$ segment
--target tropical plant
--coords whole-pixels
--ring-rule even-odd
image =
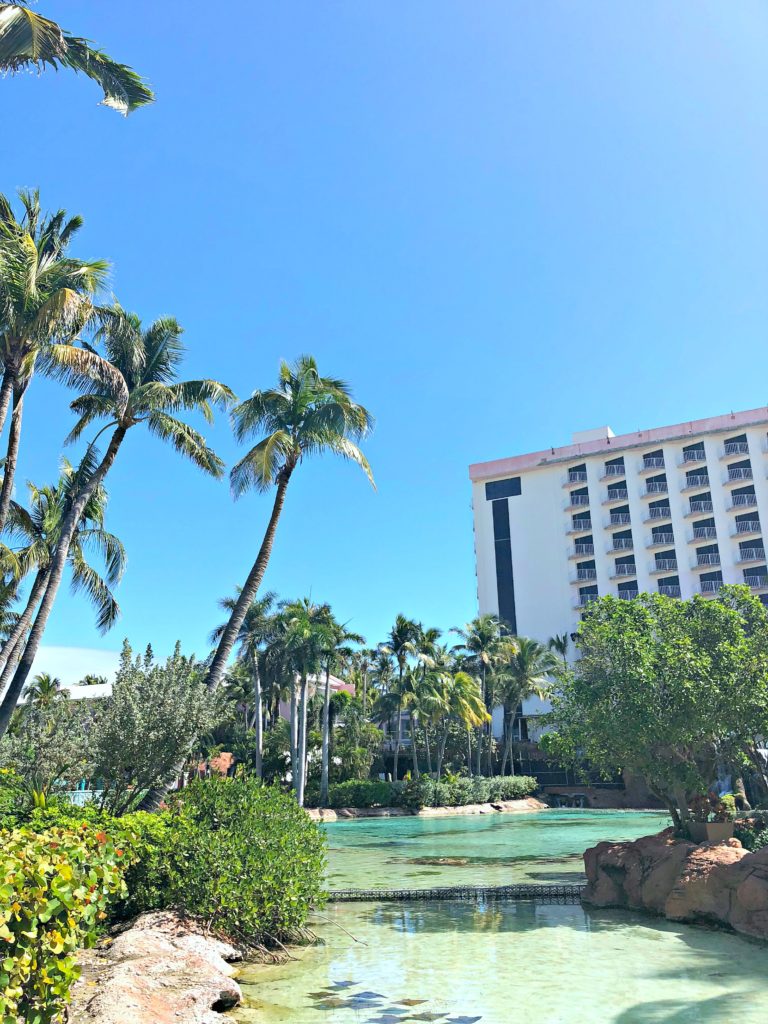
[[[68,692],[62,688],[61,680],[46,673],[39,673],[25,689],[26,702],[30,706],[41,708],[46,708],[55,701],[68,698]]]
[[[248,609],[255,598],[267,567],[290,479],[300,463],[306,458],[326,452],[339,455],[360,465],[373,485],[373,477],[367,460],[355,442],[365,437],[372,428],[372,418],[365,408],[353,401],[348,384],[338,379],[320,376],[316,362],[312,356],[301,356],[292,367],[281,362],[278,388],[264,391],[259,390],[233,410],[235,437],[241,442],[259,432],[265,435],[232,468],[230,477],[233,494],[238,498],[252,488],[265,493],[274,485],[276,489],[272,511],[259,552],[240,593],[209,668],[207,685],[213,689],[218,686]]]
[[[438,781],[441,777],[446,744],[451,720],[458,721],[465,729],[477,728],[489,719],[477,679],[463,671],[452,672],[443,670],[438,670],[432,673],[431,680],[436,698],[431,717],[440,725],[437,753],[436,770]]]
[[[93,316],[92,296],[103,284],[109,265],[104,261],[85,262],[66,255],[70,243],[82,225],[81,217],[68,218],[64,209],[48,216],[42,213],[38,191],[20,190],[19,197],[23,212],[20,221],[16,219],[11,202],[0,194],[0,363],[2,370],[0,389],[0,432],[12,400],[12,414],[3,467],[3,481],[0,490],[0,532],[4,526],[11,498],[21,439],[24,400],[38,364],[50,372],[51,368],[46,357],[52,344],[70,345]]]
[[[177,381],[177,376],[184,350],[180,339],[181,328],[174,318],[161,318],[144,329],[137,315],[128,313],[118,306],[107,315],[94,340],[104,348],[104,357],[91,344],[78,347],[60,344],[49,346],[48,354],[59,376],[83,393],[70,406],[80,416],[68,439],[76,441],[91,424],[100,419],[108,421],[91,442],[76,473],[75,494],[60,528],[60,537],[50,564],[49,576],[26,646],[0,709],[0,737],[4,734],[37,652],[56,597],[76,527],[90,499],[108,473],[129,430],[144,423],[151,433],[163,440],[205,472],[216,478],[223,476],[223,464],[200,433],[174,415],[183,410],[196,410],[212,421],[211,403],[227,405],[235,397],[229,388],[214,380]],[[105,454],[100,457],[95,445],[101,432],[112,430]]]
[[[364,644],[364,639],[360,634],[347,630],[345,625],[339,624],[330,613],[331,642],[323,653],[324,687],[322,720],[320,801],[322,806],[327,806],[329,779],[331,724],[331,698],[330,677],[332,670],[351,658],[353,654],[352,644]]]
[[[462,627],[451,630],[461,638],[454,650],[466,656],[466,668],[480,679],[481,693],[486,709],[490,714],[493,704],[493,676],[498,663],[508,652],[508,644],[504,625],[496,615],[485,614],[476,618]],[[481,775],[483,739],[485,733],[486,747],[486,766],[488,775],[492,775],[492,737],[488,718],[485,725],[479,726],[477,740],[475,774]]]
[[[395,719],[396,736],[395,740],[393,774],[394,781],[398,781],[398,770],[399,754],[402,743],[402,713],[411,685],[405,675],[409,658],[416,658],[418,651],[418,643],[421,633],[421,625],[399,613],[385,641],[378,646],[381,654],[394,660],[397,667],[397,679],[389,685],[387,693],[380,696],[375,709],[375,720],[383,724]]]
[[[542,698],[549,694],[552,677],[562,669],[562,661],[547,647],[535,640],[523,637],[514,637],[514,643],[509,645],[506,663],[498,674],[500,693],[504,710],[504,750],[500,774],[505,775],[506,763],[509,758],[511,775],[514,774],[513,739],[513,725],[515,713],[522,701],[534,694]]]
[[[154,100],[154,95],[146,83],[129,67],[114,60],[104,52],[93,47],[88,40],[72,35],[53,21],[29,10],[28,0],[13,0],[0,5],[0,71],[12,73],[31,68],[41,71],[48,67],[55,69],[64,67],[85,75],[97,82],[104,94],[103,104],[126,114]]]

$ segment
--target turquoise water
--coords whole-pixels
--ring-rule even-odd
[[[618,911],[590,911],[581,907],[515,902],[457,902],[335,904],[317,916],[312,924],[322,943],[297,950],[295,960],[276,966],[251,966],[240,977],[247,1004],[231,1015],[242,1024],[392,1024],[419,1021],[446,1024],[763,1024],[768,1020],[768,948],[724,932],[690,927]],[[551,811],[534,815],[361,821],[328,826],[331,882],[334,886],[452,884],[457,875],[464,884],[499,884],[506,881],[546,881],[579,878],[580,853],[602,838],[628,838],[653,831],[667,823],[657,815],[615,812]],[[466,865],[436,867],[437,876],[419,876],[413,857],[453,857],[467,859]],[[358,867],[363,876],[349,877]]]

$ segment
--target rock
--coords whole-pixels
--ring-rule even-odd
[[[768,939],[768,847],[750,855],[736,839],[698,845],[675,837],[670,829],[656,835],[644,837],[633,842],[601,843],[583,854],[588,883],[583,896],[584,903],[602,907],[622,907],[655,913],[676,921],[717,924],[754,938]]]
[[[74,989],[71,1021],[75,1024],[217,1024],[227,1019],[219,1012],[236,1006],[241,1000],[241,991],[232,977],[236,970],[230,965],[242,957],[234,947],[207,934],[197,923],[170,912],[144,914],[97,950],[84,952],[82,959],[83,975]]]

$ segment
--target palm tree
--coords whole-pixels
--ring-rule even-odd
[[[278,388],[265,391],[257,391],[232,411],[236,439],[242,441],[261,431],[264,435],[231,470],[230,477],[233,494],[238,498],[252,488],[264,492],[276,485],[273,508],[261,546],[224,631],[208,672],[206,683],[212,690],[218,686],[247,610],[257,594],[269,560],[288,485],[294,471],[305,458],[327,452],[339,455],[358,464],[374,484],[368,461],[354,441],[364,438],[372,427],[372,418],[367,410],[352,400],[349,387],[341,380],[320,376],[313,356],[301,356],[292,367],[282,361]]]
[[[323,659],[324,675],[324,691],[322,721],[322,751],[320,801],[320,806],[324,808],[328,804],[330,755],[330,677],[332,669],[352,658],[353,650],[350,644],[364,644],[364,638],[359,634],[347,630],[345,625],[338,623],[329,612],[329,622],[331,629],[331,642],[324,653]]]
[[[82,225],[81,217],[68,218],[62,209],[52,215],[43,215],[37,191],[20,190],[19,196],[24,215],[17,221],[9,200],[0,194],[0,362],[2,366],[2,382],[0,386],[0,432],[12,399],[12,416],[3,468],[3,480],[0,492],[0,532],[4,526],[12,493],[21,437],[24,399],[41,357],[43,372],[47,369],[45,356],[51,344],[71,344],[93,315],[92,297],[104,282],[108,264],[104,261],[85,262],[66,255],[68,246]]]
[[[390,690],[396,697],[396,735],[394,755],[393,775],[394,781],[398,780],[399,753],[402,742],[402,712],[407,693],[404,676],[409,657],[416,657],[418,650],[418,641],[422,630],[418,623],[399,613],[386,640],[378,646],[382,653],[394,659],[397,666],[397,683]],[[380,704],[379,711],[385,706]]]
[[[557,672],[561,663],[559,658],[547,647],[535,640],[523,637],[516,637],[507,663],[499,674],[504,710],[504,751],[501,769],[501,775],[505,772],[507,757],[510,762],[511,774],[514,774],[513,745],[513,717],[522,701],[533,694],[543,698],[549,689],[551,676]]]
[[[25,689],[27,705],[42,708],[46,708],[56,701],[68,698],[68,692],[62,689],[61,681],[47,673],[39,673]]]
[[[254,767],[257,778],[262,778],[263,734],[263,708],[260,663],[264,647],[274,630],[274,620],[273,611],[276,595],[272,592],[268,592],[251,604],[242,623],[237,641],[240,659],[252,681],[253,690],[255,743]],[[231,614],[237,598],[223,598],[219,603],[221,608]],[[211,644],[217,643],[226,626],[226,622],[213,630],[210,636]]]
[[[100,419],[108,420],[89,445],[75,476],[73,497],[61,526],[60,537],[50,564],[48,578],[26,646],[0,710],[0,738],[4,735],[38,649],[58,591],[75,529],[90,499],[108,473],[129,430],[144,423],[152,434],[167,442],[205,472],[217,479],[223,475],[223,463],[207,445],[203,436],[173,414],[183,410],[196,410],[212,421],[211,403],[226,405],[235,398],[232,392],[219,382],[208,380],[177,381],[178,370],[184,354],[179,323],[174,318],[161,318],[145,329],[137,316],[117,307],[106,317],[94,340],[105,348],[103,357],[91,346],[52,345],[48,351],[52,362],[66,382],[84,392],[70,406],[80,417],[67,440],[77,440],[90,424]],[[105,430],[112,430],[104,456],[100,456],[94,444]]]
[[[492,706],[492,688],[489,684],[489,678],[492,674],[504,649],[504,626],[497,616],[490,614],[484,614],[467,623],[463,628],[455,628],[451,631],[456,633],[462,641],[454,649],[466,655],[468,664],[479,676],[481,681],[481,693],[486,709],[490,713]],[[482,745],[482,733],[478,732],[475,774],[481,775]],[[487,774],[492,775],[492,740],[489,735],[487,746]]]
[[[561,634],[556,634],[548,639],[547,645],[549,649],[558,655],[564,662],[567,658],[570,638],[568,632]]]
[[[72,36],[55,22],[29,10],[27,0],[14,0],[0,4],[0,72],[11,73],[31,68],[41,71],[47,67],[56,69],[60,66],[83,73],[98,83],[104,94],[104,104],[126,114],[154,100],[154,95],[146,83],[129,67],[115,61],[104,52],[92,47],[87,39]]]
[[[375,665],[376,651],[369,648],[363,648],[353,652],[351,659],[350,679],[355,684],[356,694],[359,692],[363,717],[367,717],[368,686],[371,672]]]
[[[464,671],[451,672],[440,669],[432,672],[432,683],[436,697],[434,716],[441,725],[441,730],[438,743],[436,770],[438,779],[440,779],[448,734],[451,720],[457,720],[467,729],[476,728],[490,719],[481,694],[479,681]]]
[[[21,540],[21,546],[12,552],[21,575],[35,572],[24,609],[15,622],[0,653],[0,694],[9,681],[26,633],[49,578],[50,564],[60,537],[62,523],[72,502],[76,476],[75,470],[65,458],[59,480],[55,486],[38,487],[29,483],[30,501],[29,511],[15,501],[10,504],[8,528],[11,539]],[[122,577],[126,562],[125,551],[119,539],[104,529],[107,493],[100,485],[92,494],[77,525],[68,553],[68,560],[71,570],[73,592],[84,591],[97,610],[97,627],[103,634],[113,626],[120,614],[119,606],[112,592]],[[105,563],[106,573],[105,579],[88,563],[89,552],[99,555]]]

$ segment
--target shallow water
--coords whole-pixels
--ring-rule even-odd
[[[764,1024],[768,1019],[768,948],[727,933],[679,925],[620,911],[589,911],[579,906],[505,901],[457,902],[332,904],[312,923],[323,944],[297,950],[297,960],[277,966],[249,966],[240,977],[247,1003],[231,1016],[242,1024],[391,1024],[432,1021],[438,1024],[580,1024]],[[601,839],[630,838],[657,830],[667,823],[657,815],[615,812],[554,811],[531,815],[432,819],[392,819],[329,825],[331,885],[356,887],[544,881],[579,878],[580,852]],[[455,857],[468,859],[464,867],[434,867],[438,874],[425,878],[412,858]]]
[[[366,819],[325,825],[329,841],[328,878],[329,888],[423,888],[445,885],[489,885],[573,882],[583,880],[583,851],[601,841],[631,839],[657,831],[669,825],[668,816],[654,812],[551,810],[524,814],[471,815],[440,818],[408,818]],[[447,858],[460,864],[424,863]]]

